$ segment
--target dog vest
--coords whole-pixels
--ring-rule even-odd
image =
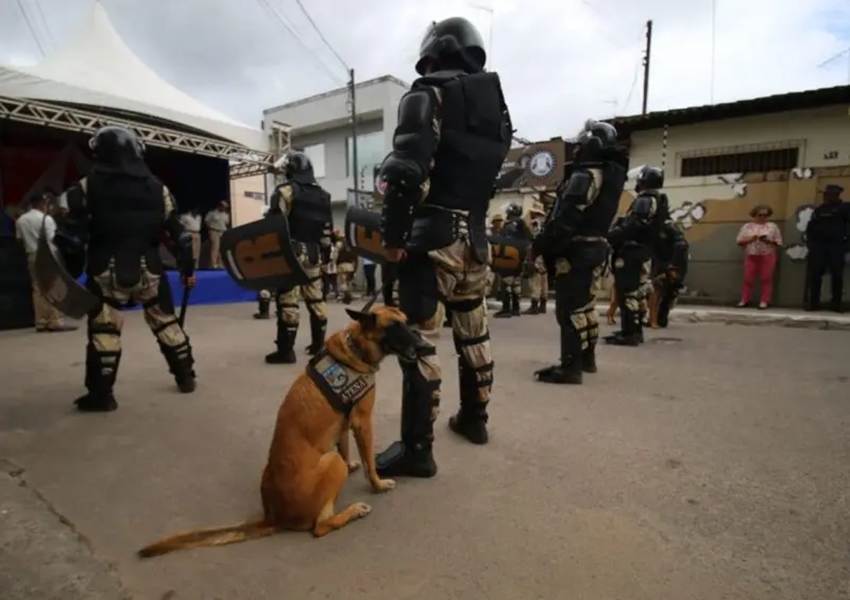
[[[336,360],[326,349],[323,349],[309,361],[306,370],[308,375],[320,389],[335,411],[348,415],[356,404],[370,391],[375,387],[375,373],[361,373]]]

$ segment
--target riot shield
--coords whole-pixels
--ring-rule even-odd
[[[242,288],[254,291],[266,289],[288,289],[309,283],[309,278],[299,262],[289,234],[287,218],[283,215],[276,215],[227,230],[222,235],[220,245],[221,258],[229,275]]]
[[[69,317],[76,319],[81,319],[91,312],[99,309],[102,301],[93,293],[78,282],[67,270],[62,259],[52,247],[47,238],[45,215],[39,237],[35,263],[36,284],[47,301],[60,312]]]
[[[490,267],[493,272],[502,276],[520,276],[523,265],[526,259],[529,248],[529,242],[509,238],[501,235],[497,235],[488,237],[491,250],[491,262]]]
[[[360,256],[381,264],[387,260],[380,231],[381,219],[380,213],[360,208],[350,208],[346,214],[344,234],[347,244]]]

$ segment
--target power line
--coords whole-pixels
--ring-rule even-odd
[[[47,56],[38,37],[36,34],[31,22],[24,8],[21,0],[16,0],[17,5],[24,20],[26,25],[35,41],[38,48],[42,55],[43,56]]]
[[[637,62],[631,86],[625,101],[621,110],[625,111],[627,108],[631,100],[637,85],[641,68],[643,65],[643,56]]]
[[[309,48],[303,40],[298,36],[294,30],[272,6],[268,0],[256,0],[263,10],[280,24],[310,56],[312,56],[316,64],[324,69],[327,75],[335,82],[341,85],[346,83],[326,65],[313,49]]]
[[[301,1],[302,0],[295,0],[298,6],[309,22],[317,33],[324,44],[347,70],[350,68],[347,64],[331,45],[318,27],[315,22],[306,9]]]
[[[55,39],[50,28],[48,23],[42,10],[39,0],[33,0],[41,21],[53,47],[56,47]]]

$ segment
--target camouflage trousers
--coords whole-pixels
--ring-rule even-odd
[[[534,262],[534,271],[529,278],[530,295],[531,299],[546,300],[548,296],[548,272],[543,257],[537,256]]]
[[[595,346],[599,336],[599,323],[596,307],[597,296],[605,266],[607,246],[604,242],[575,243],[569,256],[555,259],[555,268],[556,317],[565,339],[565,350],[573,357]]]
[[[351,292],[353,278],[355,271],[355,266],[350,263],[342,263],[337,265],[337,283],[340,294],[346,294]]]
[[[502,279],[502,287],[503,293],[514,295],[521,295],[522,280],[521,276],[504,276]]]
[[[319,261],[310,261],[304,253],[298,257],[300,264],[309,278],[309,282],[305,285],[295,287],[288,290],[278,290],[274,297],[278,324],[290,330],[297,330],[300,323],[300,312],[298,303],[299,297],[303,299],[312,321],[327,323],[327,313],[324,299],[321,267]]]
[[[88,333],[86,387],[93,393],[109,393],[116,377],[122,351],[121,336],[123,321],[122,309],[129,303],[137,303],[142,305],[144,319],[155,337],[172,373],[176,378],[191,373],[193,362],[190,341],[176,318],[170,287],[164,274],[154,274],[143,266],[139,280],[133,287],[123,287],[118,282],[113,267],[100,274],[89,278],[88,287],[104,301],[98,312],[89,314],[87,327]]]
[[[446,308],[449,309],[454,342],[458,357],[462,407],[484,413],[490,399],[493,377],[493,362],[484,296],[486,290],[489,268],[477,260],[470,245],[464,240],[458,240],[449,246],[425,253],[409,255],[399,266],[399,295],[400,307],[408,316],[409,322],[423,333],[427,345],[421,352],[417,367],[428,388],[431,401],[431,420],[436,419],[440,405],[442,372],[436,348],[429,338],[438,336],[446,316]]]
[[[623,248],[618,254],[614,262],[614,272],[617,295],[617,302],[620,306],[621,328],[624,333],[636,333],[641,329],[642,316],[646,311],[646,300],[652,293],[651,270],[651,258],[649,250],[645,246],[634,245]]]

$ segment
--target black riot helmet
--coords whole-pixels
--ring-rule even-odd
[[[95,163],[118,164],[129,164],[142,162],[145,149],[144,145],[134,132],[128,128],[117,126],[104,126],[97,130],[89,141],[89,146],[92,150]]]
[[[416,64],[415,68],[418,74],[425,76],[429,63],[438,69],[459,69],[469,73],[481,72],[486,62],[486,55],[483,39],[479,32],[469,20],[461,17],[452,17],[431,24],[423,37],[420,48],[420,57]]]
[[[664,184],[664,173],[660,168],[649,165],[645,165],[640,170],[637,176],[635,190],[638,192],[653,190],[658,190],[662,188]]]
[[[282,173],[287,180],[307,184],[315,183],[315,178],[312,164],[306,153],[299,151],[290,151],[285,154],[275,162],[274,167],[275,171]]]
[[[522,206],[516,203],[510,203],[505,210],[506,217],[509,219],[521,217],[523,211]]]
[[[616,147],[618,134],[616,129],[608,123],[589,119],[585,123],[575,140],[575,159],[583,161],[592,161],[601,160],[608,151]]]

